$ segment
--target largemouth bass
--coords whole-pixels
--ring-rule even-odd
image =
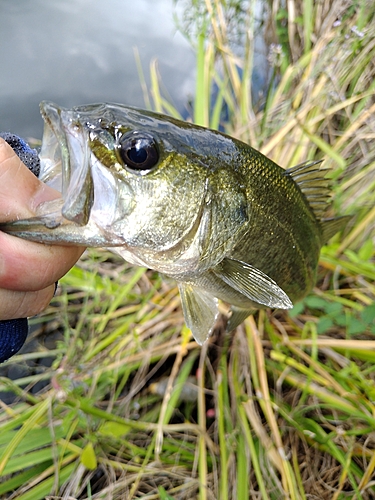
[[[45,127],[40,157],[41,165],[40,180],[62,192],[62,199],[41,204],[36,217],[0,225],[1,230],[33,241],[60,244],[108,247],[130,263],[154,269],[177,280],[185,319],[197,342],[201,344],[210,336],[219,312],[218,299],[227,302],[232,307],[227,329],[233,329],[258,307],[289,309],[309,292],[314,285],[321,246],[348,221],[347,217],[325,219],[324,214],[330,195],[330,189],[318,162],[310,162],[285,170],[247,144],[221,133],[155,113],[115,104],[96,104],[67,109],[45,102],[40,105]]]

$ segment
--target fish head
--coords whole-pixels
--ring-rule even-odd
[[[40,180],[61,192],[63,198],[39,205],[36,218],[15,222],[13,233],[25,238],[53,243],[111,247],[131,263],[143,265],[171,274],[179,274],[179,269],[195,268],[207,243],[211,200],[208,191],[210,169],[205,160],[207,153],[197,154],[200,144],[208,144],[210,137],[201,136],[210,132],[156,113],[113,104],[97,104],[65,109],[45,101],[40,105],[45,126],[40,156],[41,162]],[[10,223],[4,229],[9,232]]]

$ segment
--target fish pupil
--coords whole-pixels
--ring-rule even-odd
[[[128,158],[134,163],[139,164],[143,164],[147,158],[147,150],[144,148],[137,149],[137,147],[134,147],[128,150]]]
[[[159,160],[159,153],[154,138],[149,134],[141,132],[131,132],[133,133],[123,135],[119,141],[119,154],[126,168],[131,171],[138,173],[146,173],[153,169],[157,164]]]

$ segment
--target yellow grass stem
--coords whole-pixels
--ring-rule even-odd
[[[199,480],[199,491],[200,495],[199,500],[207,500],[207,490],[208,486],[207,481],[208,474],[207,467],[207,455],[205,435],[207,434],[206,423],[205,387],[204,383],[205,377],[205,359],[207,351],[207,343],[202,346],[202,349],[199,362],[199,367],[197,376],[198,382],[198,424],[200,431],[198,448],[199,464],[198,462]]]
[[[351,231],[342,242],[338,248],[336,254],[338,255],[344,252],[344,250],[350,246],[365,230],[369,225],[375,226],[375,205],[365,216]]]
[[[254,347],[259,377],[259,388],[257,392],[258,401],[269,424],[275,445],[275,453],[272,454],[274,461],[276,456],[279,458],[275,461],[281,475],[285,494],[290,495],[291,500],[297,500],[295,487],[295,483],[290,465],[287,459],[287,455],[285,450],[283,444],[270,396],[266,371],[264,353],[261,342],[262,330],[262,323],[260,323],[261,331],[257,328],[253,317],[251,316],[248,321]]]
[[[173,365],[171,373],[168,379],[168,382],[163,400],[160,410],[160,413],[158,422],[158,426],[155,437],[155,454],[157,459],[160,460],[160,454],[162,450],[163,440],[163,429],[164,425],[168,422],[171,417],[172,412],[174,407],[169,405],[175,380],[178,374],[181,367],[182,362],[184,358],[188,352],[186,348],[188,338],[181,337],[182,342],[180,351],[178,352]]]

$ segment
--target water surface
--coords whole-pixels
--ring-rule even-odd
[[[41,137],[43,124],[39,112],[39,101],[51,100],[65,106],[70,106],[94,102],[118,102],[145,108],[133,50],[138,50],[146,76],[148,76],[150,60],[157,57],[162,78],[174,103],[181,109],[194,91],[194,55],[187,42],[175,28],[173,20],[172,0],[108,0],[104,2],[89,0],[3,0],[0,4],[0,131],[11,131],[23,137]]]

